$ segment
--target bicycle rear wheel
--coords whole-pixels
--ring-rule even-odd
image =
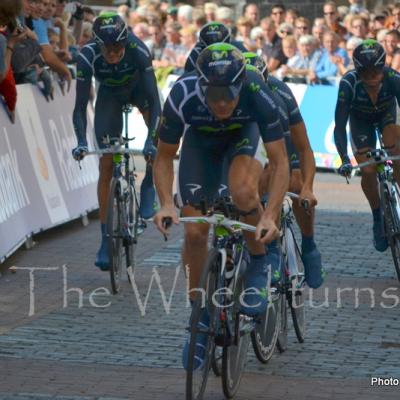
[[[280,353],[283,353],[287,348],[288,324],[287,313],[288,303],[287,305],[286,289],[283,289],[280,295],[280,300],[278,303],[278,312],[280,316],[280,320],[278,336],[276,345]]]
[[[257,358],[261,363],[267,363],[273,355],[278,337],[280,326],[280,321],[279,304],[281,295],[278,292],[271,294],[271,301],[268,305],[268,307],[261,321],[257,323],[254,330],[251,334],[251,338],[254,351]]]
[[[204,394],[213,356],[215,346],[214,335],[216,324],[217,312],[212,300],[212,296],[218,287],[218,283],[221,259],[219,253],[215,249],[211,249],[204,266],[192,310],[190,326],[190,334],[188,367],[186,373],[186,400],[198,400],[202,399]],[[205,355],[204,360],[200,367],[195,369],[196,357],[196,345],[197,339],[199,334],[207,334],[205,345]],[[209,314],[209,318],[210,322],[208,330],[204,331],[204,329],[199,328],[198,324],[205,309]]]
[[[244,284],[242,276],[239,275],[235,284],[233,295],[233,306],[226,310],[226,315],[229,320],[227,325],[236,330],[230,334],[234,334],[233,338],[233,342],[229,345],[223,347],[222,356],[222,378],[223,392],[227,398],[232,398],[236,393],[239,387],[243,372],[245,367],[250,339],[250,332],[246,332],[245,327],[242,323],[244,317],[239,313],[240,303],[240,297],[244,289]]]
[[[400,208],[400,195],[398,185],[394,184],[391,189],[386,185],[381,189],[383,193],[383,206],[385,226],[387,237],[391,251],[397,277],[400,282],[400,214],[399,216]]]
[[[122,200],[120,183],[118,179],[112,178],[108,203],[107,222],[108,245],[110,261],[110,276],[112,292],[113,294],[117,294],[120,289],[122,262],[122,247],[123,243],[122,226],[123,225],[122,216],[123,200]]]
[[[300,250],[294,238],[294,234],[289,226],[286,234],[291,235],[291,240],[293,240],[295,255],[295,259],[297,263],[297,275],[292,279],[290,289],[287,294],[287,298],[292,317],[294,330],[299,343],[303,343],[306,332],[306,317],[304,299],[303,293],[305,285],[304,276],[304,265],[301,257]]]

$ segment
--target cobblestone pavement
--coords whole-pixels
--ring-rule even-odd
[[[121,295],[110,295],[108,274],[99,272],[92,264],[98,242],[98,225],[96,215],[91,215],[92,223],[84,229],[78,220],[37,236],[38,243],[32,250],[20,250],[0,268],[0,400],[64,400],[183,399],[185,378],[180,359],[189,311],[186,302],[184,273],[179,267],[179,255],[182,238],[181,228],[175,228],[168,243],[150,226],[141,238],[133,288],[126,280]],[[400,379],[400,286],[396,279],[389,252],[379,254],[371,246],[371,216],[366,212],[354,212],[358,209],[368,211],[360,195],[358,180],[348,187],[333,176],[319,175],[316,191],[319,195],[320,205],[316,223],[317,236],[328,277],[323,289],[307,292],[307,337],[304,344],[297,343],[294,334],[290,331],[288,350],[282,354],[276,353],[267,365],[260,365],[250,350],[245,374],[237,398],[247,400],[254,398],[271,399],[399,399],[400,386],[371,386],[371,377]],[[211,377],[205,399],[223,399],[219,379]],[[343,198],[348,199],[344,206],[339,200]]]

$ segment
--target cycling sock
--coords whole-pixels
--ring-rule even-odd
[[[302,235],[302,252],[305,253],[309,252],[315,249],[316,247],[316,245],[314,241],[314,237],[313,235],[309,236]]]
[[[379,208],[373,209],[372,212],[373,216],[373,220],[374,222],[378,222],[381,218],[381,211],[380,206]]]
[[[100,226],[102,235],[105,235],[106,233],[106,224],[101,223],[101,224]]]

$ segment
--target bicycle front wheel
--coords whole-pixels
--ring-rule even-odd
[[[112,293],[117,294],[120,289],[122,262],[122,249],[123,245],[122,224],[122,211],[123,203],[121,195],[121,187],[118,179],[112,179],[108,203],[107,222],[108,245],[110,261],[110,274]]]
[[[130,185],[127,192],[127,196],[125,206],[126,206],[125,239],[125,251],[126,265],[129,281],[134,271],[136,259],[136,251],[138,236],[139,216],[138,209],[138,205],[136,195],[133,185]]]
[[[211,249],[208,255],[196,293],[196,298],[193,305],[190,324],[190,335],[188,357],[188,366],[186,374],[186,400],[201,400],[203,397],[214,354],[215,343],[214,340],[214,334],[216,327],[217,310],[212,300],[212,297],[218,287],[219,274],[221,263],[220,254],[215,249]],[[198,366],[198,357],[196,357],[196,349],[199,335],[205,335],[205,339],[202,344],[204,347],[204,361]],[[199,322],[204,312],[208,312],[209,316],[209,329],[201,328]]]
[[[385,226],[386,233],[388,242],[391,249],[392,256],[398,280],[400,281],[400,207],[400,195],[398,185],[394,184],[391,191],[387,185],[384,185],[381,189],[383,197],[383,206]]]
[[[261,321],[257,323],[255,329],[251,334],[252,343],[255,354],[258,360],[262,363],[267,363],[273,355],[278,337],[280,326],[280,322],[281,316],[279,312],[279,305],[281,295],[278,293],[273,293],[271,296],[271,300]]]
[[[236,282],[233,295],[234,297],[233,306],[226,310],[226,315],[229,320],[228,323],[231,328],[235,328],[233,343],[223,347],[222,358],[222,378],[223,392],[227,398],[232,398],[238,390],[247,359],[247,354],[250,341],[250,332],[246,331],[246,328],[242,322],[242,317],[239,312],[240,304],[240,297],[244,289],[244,284],[242,276],[239,276]]]

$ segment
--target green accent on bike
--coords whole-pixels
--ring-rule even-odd
[[[199,219],[195,222],[203,224],[207,224],[207,222],[201,219]]]
[[[249,90],[254,93],[255,93],[259,92],[261,88],[260,89],[260,85],[256,84],[253,82],[251,82],[249,86]]]
[[[157,133],[156,129],[152,129],[154,130],[151,130],[150,135],[152,139],[156,138],[157,134]]]
[[[273,273],[274,280],[276,280],[276,281],[280,279],[281,277],[281,275],[280,270],[279,272],[278,270]]]
[[[213,128],[215,127],[205,126],[199,127],[198,130],[202,132],[209,133],[215,133],[223,131],[232,131],[237,130],[243,127],[243,125],[238,123],[234,123],[225,127]]]
[[[113,154],[113,162],[114,164],[118,164],[122,163],[123,159],[123,155],[121,154]]]
[[[268,298],[268,290],[265,288],[263,288],[259,290],[259,293],[260,297],[265,298],[263,299]]]
[[[241,226],[237,224],[233,225],[232,224],[233,229],[241,229]]]
[[[235,146],[236,149],[239,149],[249,144],[250,142],[250,141],[248,138],[244,138],[242,141],[238,142]]]
[[[228,230],[224,227],[220,226],[216,226],[215,231],[215,235],[219,237],[228,237],[229,235],[229,234]]]
[[[378,43],[376,40],[372,39],[367,39],[362,42],[363,47],[367,49],[371,48]]]
[[[260,74],[260,72],[257,68],[250,64],[249,65],[250,60],[246,60],[246,70],[249,71],[255,72],[259,74]]]
[[[130,75],[125,75],[120,79],[115,79],[111,78],[105,79],[104,83],[105,85],[114,86],[120,86],[125,84],[133,77]]]

